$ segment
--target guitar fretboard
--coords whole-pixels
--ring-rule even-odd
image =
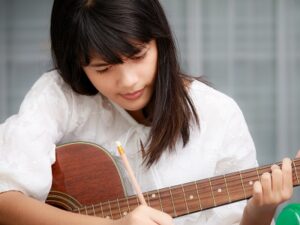
[[[252,194],[253,185],[255,181],[259,180],[261,175],[266,172],[271,172],[270,165],[266,165],[266,166],[245,170],[224,175],[192,182],[143,193],[148,205],[152,207],[167,213],[173,217],[176,217],[211,208],[250,198]],[[118,219],[126,215],[137,207],[140,203],[136,195],[124,198],[109,201],[76,209],[73,211],[82,214],[98,216],[106,218]],[[293,179],[294,186],[300,185],[300,159],[292,159]],[[275,163],[280,166],[281,166],[281,163]]]

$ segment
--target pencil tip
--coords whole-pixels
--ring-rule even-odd
[[[116,145],[120,147],[121,145],[120,141],[116,141],[116,143],[115,141]]]

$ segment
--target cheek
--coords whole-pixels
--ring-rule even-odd
[[[156,76],[156,70],[157,72],[156,66],[156,62],[152,60],[148,60],[142,67],[140,71],[141,72],[139,73],[143,75],[143,79],[147,81],[147,82],[151,82],[152,83]]]
[[[149,78],[151,79],[151,83],[152,81],[153,83],[156,78],[157,72],[157,66],[156,62],[152,62],[154,63],[151,65],[155,65],[151,67],[153,68],[149,68],[149,71],[151,71],[151,74],[149,74]]]
[[[97,90],[103,94],[104,94],[108,91],[106,90],[109,89],[107,84],[106,86],[103,82],[100,81],[102,80],[93,80],[92,82],[94,86],[95,86]]]
[[[148,63],[149,67],[149,71],[151,71],[151,76],[152,80],[155,79],[157,72],[157,63],[158,65],[157,60],[157,55],[155,54],[156,55],[152,58],[151,62]]]
[[[113,95],[115,90],[114,89],[115,86],[113,81],[109,79],[102,79],[102,77],[97,77],[97,79],[93,79],[91,82],[100,93],[107,97],[109,97]]]

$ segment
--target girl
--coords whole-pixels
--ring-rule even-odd
[[[0,224],[56,225],[65,224],[80,225],[105,224],[126,225],[137,224],[142,225],[158,224],[162,225],[177,224],[222,225],[240,224],[244,225],[253,224],[269,225],[278,205],[292,196],[291,163],[289,159],[283,160],[282,170],[277,166],[272,166],[272,174],[264,173],[260,181],[254,184],[252,198],[247,202],[241,202],[182,217],[172,220],[169,215],[147,206],[140,206],[121,219],[117,220],[81,215],[60,210],[44,203],[52,183],[51,166],[55,161],[55,145],[79,140],[96,143],[108,149],[115,158],[115,141],[120,140],[127,151],[128,157],[143,191],[157,189],[257,166],[254,146],[241,111],[232,99],[200,82],[180,73],[173,38],[167,20],[158,0],[54,0],[51,21],[51,44],[55,70],[45,73],[35,84],[25,98],[18,114],[9,118],[0,128]],[[126,185],[127,195],[134,194],[129,185]],[[144,147],[143,151],[140,147],[140,142]]]

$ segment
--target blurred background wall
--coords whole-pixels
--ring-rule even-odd
[[[222,91],[235,99],[243,111],[257,148],[258,160],[260,164],[271,163],[279,160],[285,156],[293,157],[300,148],[300,28],[300,0],[161,0],[173,29],[180,52],[181,65],[184,71],[194,76],[205,75],[215,88]],[[50,47],[49,40],[49,22],[52,0],[0,0],[0,124],[12,114],[16,113],[24,96],[37,78],[45,71],[51,69]],[[292,201],[300,203],[300,192],[298,188]]]

